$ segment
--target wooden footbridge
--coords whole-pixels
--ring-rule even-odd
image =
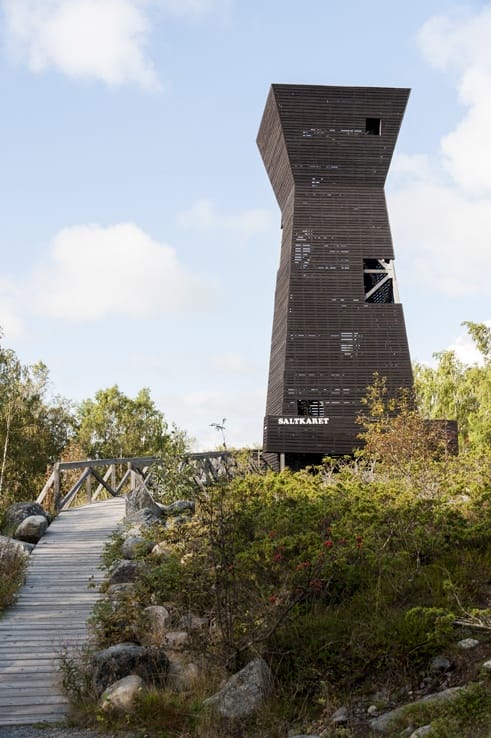
[[[63,721],[67,715],[69,702],[61,686],[60,655],[85,643],[88,637],[87,620],[100,594],[97,589],[104,575],[99,567],[104,546],[125,515],[125,493],[148,479],[153,457],[95,460],[76,462],[57,463],[37,501],[58,513],[45,534],[30,555],[26,581],[19,594],[16,604],[0,617],[0,726]]]
[[[26,580],[15,606],[6,612],[0,620],[0,725],[61,721],[66,716],[68,705],[60,683],[59,657],[63,650],[81,645],[87,640],[86,622],[99,595],[96,588],[103,574],[99,568],[101,554],[105,543],[124,516],[125,502],[121,497],[61,512],[31,554]]]
[[[15,605],[0,617],[0,726],[62,721],[68,714],[68,700],[61,687],[60,655],[87,642],[88,635],[86,623],[99,596],[98,587],[103,575],[99,567],[104,546],[125,515],[125,493],[150,481],[154,457],[142,458],[93,460],[57,463],[37,501],[58,513],[48,530],[30,556],[26,580]],[[226,452],[192,454],[185,461],[193,464],[201,482],[219,477],[230,467]],[[262,461],[255,451],[251,458],[253,468]]]

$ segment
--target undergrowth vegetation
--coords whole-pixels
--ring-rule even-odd
[[[20,544],[6,544],[0,546],[0,614],[10,605],[14,602],[20,586],[23,582],[27,565],[27,559],[20,549]]]
[[[435,454],[434,438],[426,449],[419,443],[416,456],[402,467],[384,464],[371,452],[345,462],[326,460],[322,467],[291,473],[244,474],[214,486],[195,490],[196,514],[167,527],[155,526],[145,533],[154,541],[165,542],[166,556],[141,556],[141,572],[134,589],[115,604],[104,599],[97,607],[92,627],[99,648],[125,640],[133,640],[141,629],[142,611],[149,604],[170,605],[176,625],[189,612],[207,618],[211,627],[192,642],[192,650],[200,657],[206,656],[207,668],[221,675],[235,671],[258,654],[265,658],[275,673],[276,707],[271,705],[269,719],[276,709],[281,716],[274,725],[321,720],[341,704],[382,693],[407,695],[419,685],[433,656],[453,650],[455,642],[477,623],[491,625],[491,491],[489,456],[468,454],[457,457]],[[107,565],[118,555],[120,540],[115,540],[106,553]],[[185,715],[197,695],[178,698]],[[194,707],[191,712],[197,736],[201,725]],[[458,726],[448,730],[434,735],[457,736]],[[485,641],[491,630],[484,627],[478,632]],[[491,726],[491,708],[486,718]]]

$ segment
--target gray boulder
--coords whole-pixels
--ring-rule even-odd
[[[14,536],[16,539],[30,543],[37,544],[44,534],[45,534],[48,527],[48,521],[46,517],[41,515],[32,515],[25,518],[18,526],[15,531]]]
[[[331,723],[335,725],[340,725],[344,724],[348,722],[348,712],[347,707],[343,706],[338,709],[334,713],[331,718]]]
[[[404,705],[389,712],[385,713],[370,721],[370,728],[374,731],[388,734],[391,730],[391,722],[402,716],[408,705]],[[410,707],[426,704],[430,702],[442,702],[450,700],[456,697],[464,687],[453,687],[440,692],[428,695],[417,701],[411,703]]]
[[[102,695],[101,700],[101,707],[103,711],[109,711],[111,710],[123,713],[129,712],[133,707],[136,697],[142,690],[144,686],[144,681],[140,676],[132,674],[117,681],[109,686]]]
[[[188,661],[179,654],[170,652],[169,656],[170,666],[168,676],[168,685],[174,692],[185,692],[191,690],[200,674],[198,666],[193,662]]]
[[[135,582],[140,568],[139,562],[131,560],[116,560],[113,564],[110,570],[109,585]]]
[[[111,684],[132,674],[136,674],[146,682],[162,685],[166,679],[169,668],[169,660],[163,651],[158,649],[148,648],[132,643],[120,643],[95,653],[93,659],[93,685],[97,694],[101,695]]]
[[[211,697],[205,700],[204,704],[216,710],[221,717],[233,720],[246,718],[257,712],[270,692],[272,685],[272,676],[269,668],[263,659],[259,658],[250,662],[244,669],[232,676],[221,690]]]
[[[168,505],[164,505],[160,504],[159,507],[167,517],[182,515],[183,513],[187,513],[194,514],[195,510],[195,504],[194,500],[178,500],[173,502]]]
[[[431,734],[431,725],[429,724],[416,729],[411,735],[410,738],[423,738],[429,734]]]
[[[49,523],[52,519],[50,515],[44,509],[38,502],[20,502],[12,505],[7,509],[3,517],[2,528],[7,535],[13,533],[20,524],[24,520],[28,517],[35,515],[40,515],[45,517]]]
[[[145,487],[142,485],[126,496],[126,519],[132,523],[149,525],[162,519],[164,514],[159,505],[153,499],[151,495]]]
[[[151,645],[156,646],[164,644],[164,640],[170,623],[171,617],[169,611],[165,607],[157,605],[151,605],[144,608],[142,615],[142,620],[137,628],[136,635],[139,641],[144,645]]]
[[[443,673],[449,671],[451,668],[451,662],[445,657],[441,656],[437,656],[432,659],[430,663],[429,668],[430,673],[435,675]]]
[[[163,645],[167,648],[173,650],[181,650],[185,648],[189,643],[189,636],[188,632],[184,631],[169,631],[165,633],[164,638]]]
[[[26,557],[30,554],[34,547],[34,545],[27,542],[16,540],[7,536],[0,535],[0,550],[6,551],[5,550],[9,551],[15,555],[24,556]]]
[[[150,541],[144,537],[132,535],[125,538],[125,539],[121,547],[121,554],[124,559],[134,559],[141,555],[145,555],[151,552],[155,545],[155,541]]]
[[[457,644],[458,647],[462,650],[471,650],[476,647],[479,646],[480,642],[479,640],[472,638],[465,638],[467,639],[460,640]]]

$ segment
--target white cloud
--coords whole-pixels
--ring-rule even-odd
[[[466,72],[471,66],[485,67],[491,65],[491,48],[489,42],[489,37],[491,26],[491,5],[487,2],[480,12],[474,14],[466,13],[455,14],[451,17],[442,15],[431,17],[421,28],[419,34],[420,47],[427,58],[434,67],[442,70],[453,69]]]
[[[161,10],[164,14],[190,20],[199,19],[212,12],[225,10],[229,0],[0,0],[5,20],[7,45],[13,57],[26,64],[32,72],[40,73],[52,68],[72,79],[97,79],[112,87],[130,83],[151,91],[161,89],[158,75],[147,53],[151,32],[159,20],[153,11]]]
[[[210,200],[202,199],[197,201],[187,210],[179,214],[178,222],[182,227],[204,232],[210,232],[219,230],[234,231],[245,239],[261,233],[267,232],[272,227],[273,217],[270,211],[262,209],[253,209],[234,214],[219,214]]]
[[[491,231],[491,203],[486,199],[467,199],[457,189],[429,182],[413,181],[390,197],[389,206],[392,228],[398,253],[404,252],[413,262],[413,269],[416,280],[431,286],[432,290],[452,295],[462,295],[489,292],[489,275],[491,271],[491,250],[489,246],[489,235]]]
[[[2,0],[10,48],[15,56],[25,62],[31,71],[40,73],[52,67],[72,78],[99,79],[111,86],[118,86],[130,82],[149,90],[159,88],[158,79],[150,61],[145,57],[145,47],[149,32],[149,20],[140,3],[134,0],[33,0]]]
[[[457,73],[459,99],[468,110],[455,130],[442,138],[441,147],[445,166],[456,184],[473,194],[491,191],[491,148],[483,144],[487,139],[491,125],[491,39],[491,4],[487,3],[479,13],[462,18],[434,17],[425,23],[419,35],[421,49],[430,63],[443,71]]]
[[[485,145],[491,124],[491,4],[487,3],[480,12],[472,16],[430,18],[423,26],[419,35],[421,50],[431,64],[446,73],[456,75],[457,93],[466,110],[455,129],[442,137],[438,157],[400,155],[394,160],[395,192],[390,196],[389,209],[398,251],[406,253],[413,262],[413,271],[418,282],[430,285],[433,291],[459,296],[489,294],[489,275],[491,271],[491,250],[488,243],[491,230],[491,147]]]
[[[51,263],[36,272],[31,278],[30,291],[40,313],[46,316],[74,320],[91,320],[114,314],[119,314],[141,318],[161,313],[207,308],[212,302],[212,286],[191,274],[179,263],[175,250],[167,245],[158,243],[131,222],[113,226],[85,225],[63,229],[54,239],[51,250]]]

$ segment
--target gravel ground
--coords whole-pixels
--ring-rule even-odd
[[[0,738],[147,738],[144,732],[119,733],[107,732],[102,732],[46,724],[46,727],[37,727],[29,725],[19,726],[0,726]]]

